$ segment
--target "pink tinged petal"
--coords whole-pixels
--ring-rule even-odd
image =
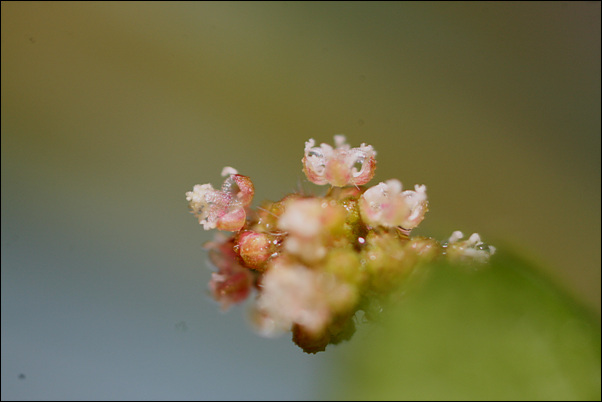
[[[222,186],[222,193],[229,198],[229,203],[238,203],[245,207],[251,203],[254,195],[254,187],[249,177],[237,174],[233,174],[227,178]]]
[[[360,147],[351,149],[349,158],[350,160],[352,177],[349,184],[358,185],[363,185],[370,181],[374,176],[376,165],[375,152],[372,147],[363,143]],[[360,165],[360,170],[357,169],[356,165]]]
[[[333,148],[324,143],[319,147],[315,147],[315,141],[311,139],[305,143],[305,148],[304,157],[302,160],[304,172],[310,181],[316,184],[321,185],[327,184],[329,182],[325,177],[325,172],[327,160],[332,156]]]
[[[315,162],[308,158],[306,156],[303,160],[303,164],[304,166],[303,171],[308,179],[310,181],[315,184],[319,185],[323,185],[328,184],[328,181],[324,175],[323,170],[325,169],[317,169]]]
[[[216,226],[218,230],[231,231],[238,231],[243,228],[246,222],[246,214],[245,209],[241,206],[234,206],[231,210],[225,213],[217,219]]]
[[[376,164],[376,160],[374,156],[370,156],[363,159],[361,163],[361,168],[358,172],[357,169],[353,168],[354,171],[351,179],[351,183],[355,185],[363,185],[369,182],[373,177],[375,173]]]
[[[411,212],[401,193],[401,183],[394,179],[370,188],[361,196],[359,205],[361,217],[367,225],[372,226],[394,227],[399,226],[407,219]]]
[[[236,174],[231,176],[234,181],[238,187],[239,191],[236,194],[236,199],[245,207],[249,205],[252,201],[254,194],[254,186],[250,178],[246,176]]]
[[[428,203],[426,193],[426,185],[415,185],[415,191],[404,191],[402,194],[405,198],[406,203],[410,211],[409,215],[400,226],[401,226],[405,229],[413,229],[421,223],[428,209]]]

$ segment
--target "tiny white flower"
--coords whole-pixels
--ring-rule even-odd
[[[228,176],[222,186],[221,190],[215,190],[211,184],[195,185],[192,191],[186,192],[186,199],[189,203],[190,208],[193,213],[206,230],[217,228],[220,230],[235,231],[239,230],[244,226],[246,219],[246,215],[245,208],[251,203],[254,193],[254,188],[250,179],[237,173],[236,169],[229,167],[225,167],[222,171],[222,175]]]
[[[427,209],[426,185],[415,186],[415,190],[402,191],[402,183],[395,179],[384,181],[364,192],[360,199],[360,212],[363,219],[369,226],[400,227],[407,230],[415,228],[423,219]]]
[[[304,172],[310,181],[318,185],[331,184],[332,186],[341,187],[348,185],[353,185],[357,186],[365,184],[373,177],[376,163],[375,157],[376,153],[371,146],[364,144],[357,148],[351,148],[346,142],[345,136],[341,135],[335,135],[334,138],[336,148],[323,143],[318,147],[315,146],[315,140],[311,139],[305,143],[305,148],[304,157],[302,160]]]
[[[321,231],[323,226],[322,221],[322,209],[320,200],[315,198],[310,198],[306,199],[300,199],[292,201],[287,207],[285,211],[281,216],[278,222],[278,227],[283,230],[302,237],[310,237],[317,236]]]
[[[481,263],[486,263],[495,252],[497,248],[485,244],[478,233],[474,233],[466,240],[461,240],[464,236],[461,231],[454,231],[450,237],[446,246],[446,253],[450,259],[466,259]]]
[[[351,286],[339,282],[332,276],[283,259],[273,260],[273,266],[265,274],[262,281],[262,290],[257,301],[257,308],[269,319],[270,333],[277,329],[288,330],[295,324],[301,325],[312,333],[321,333],[330,323],[334,315],[354,305],[357,297]]]

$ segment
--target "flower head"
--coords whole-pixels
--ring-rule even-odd
[[[220,230],[233,231],[238,231],[244,226],[246,219],[246,209],[251,202],[254,194],[254,188],[251,180],[247,176],[239,175],[236,170],[230,167],[225,167],[222,171],[222,176],[228,176],[224,182],[221,190],[214,189],[211,184],[195,185],[192,191],[186,192],[186,199],[192,212],[203,226],[205,230],[208,230],[216,228]]]
[[[370,320],[380,314],[384,304],[402,297],[415,272],[427,263],[441,257],[464,262],[486,262],[495,251],[494,247],[484,244],[476,233],[464,240],[461,231],[454,232],[447,242],[442,244],[431,238],[410,236],[410,232],[422,222],[428,209],[426,186],[417,184],[412,190],[404,190],[399,180],[391,179],[367,189],[363,186],[373,177],[376,163],[374,148],[365,144],[352,149],[342,135],[336,135],[334,147],[327,144],[316,145],[313,138],[306,142],[302,168],[309,180],[316,184],[332,186],[324,196],[291,193],[275,202],[263,202],[254,212],[249,209],[255,191],[251,179],[226,166],[221,172],[226,178],[220,189],[214,189],[211,184],[196,185],[185,195],[191,210],[206,230],[215,228],[235,232],[228,237],[221,233],[207,245],[210,260],[217,269],[211,275],[209,288],[214,299],[226,310],[232,305],[242,303],[254,292],[257,296],[250,312],[251,321],[260,333],[270,336],[287,331],[291,331],[293,342],[307,353],[323,351],[327,346],[350,339],[355,330],[355,314],[360,311],[365,319]]]
[[[370,226],[399,227],[408,230],[415,228],[423,219],[427,209],[426,186],[415,186],[415,190],[407,190],[402,192],[402,183],[394,178],[370,188],[364,192],[360,199],[360,212],[363,220]]]
[[[494,246],[486,245],[481,239],[479,233],[474,233],[466,240],[462,240],[464,234],[460,231],[454,231],[444,246],[446,249],[446,254],[449,259],[454,260],[482,263],[486,263],[496,250]]]
[[[346,142],[345,136],[341,135],[334,136],[336,148],[324,143],[316,148],[314,138],[307,141],[305,145],[305,154],[302,160],[303,164],[303,170],[309,180],[314,183],[319,185],[330,184],[336,187],[342,187],[348,185],[353,185],[357,186],[365,184],[371,180],[374,174],[376,162],[375,157],[376,153],[372,146],[364,144],[356,148],[351,148]]]

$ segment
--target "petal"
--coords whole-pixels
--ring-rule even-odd
[[[246,214],[245,209],[241,206],[236,206],[229,211],[218,218],[216,224],[217,229],[221,230],[230,231],[238,231],[243,228],[246,222]]]

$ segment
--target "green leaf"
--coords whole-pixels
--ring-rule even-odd
[[[383,322],[366,325],[363,334],[353,341],[345,351],[333,397],[343,399],[397,400],[401,399],[522,400],[528,399],[583,400],[600,400],[601,393],[600,374],[600,318],[581,307],[529,264],[514,255],[495,255],[489,265],[478,270],[441,263],[428,267],[418,280],[408,286],[408,294],[399,304],[384,313]]]

